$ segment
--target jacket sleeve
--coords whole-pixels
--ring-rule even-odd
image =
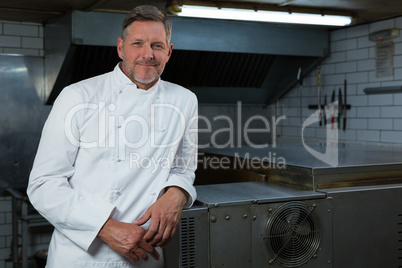
[[[198,145],[198,103],[195,95],[192,95],[193,98],[189,101],[190,107],[185,131],[173,161],[168,179],[159,195],[159,197],[163,195],[167,187],[174,186],[182,188],[189,194],[189,198],[184,208],[188,208],[192,206],[197,197],[195,187],[193,186],[195,178],[195,171],[197,167]]]
[[[74,164],[76,156],[80,149],[79,140],[79,129],[78,125],[80,110],[84,110],[87,104],[79,102],[74,90],[66,88],[61,93],[54,104],[43,129],[42,135],[29,180],[27,191],[30,201],[40,214],[45,218],[60,232],[80,247],[87,250],[108,218],[112,215],[115,209],[113,205],[98,197],[80,190],[73,189],[69,183],[69,179],[75,172]]]

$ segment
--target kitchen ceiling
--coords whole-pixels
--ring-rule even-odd
[[[245,7],[261,9],[294,11],[301,10],[326,13],[352,13],[355,17],[355,24],[360,24],[377,21],[402,15],[402,1],[398,0],[292,0],[236,0],[226,1],[224,0],[206,1],[179,0],[175,3],[215,5],[238,7]],[[142,4],[152,4],[162,8],[173,1],[165,0],[146,1],[144,0],[33,0],[15,0],[11,1],[3,1],[0,5],[0,20],[22,21],[29,22],[46,23],[67,13],[72,10],[93,11],[120,12],[124,13],[132,9],[134,6]]]

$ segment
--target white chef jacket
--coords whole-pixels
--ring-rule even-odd
[[[178,186],[188,192],[190,197],[185,207],[190,207],[196,198],[196,193],[193,185],[197,159],[197,101],[195,95],[183,87],[160,80],[151,88],[147,90],[138,89],[134,83],[125,75],[117,64],[112,72],[82,81],[65,88],[55,102],[44,127],[38,150],[30,176],[27,192],[31,203],[55,228],[49,247],[47,268],[93,267],[158,267],[163,264],[163,258],[157,263],[151,256],[148,262],[133,263],[111,250],[97,235],[101,228],[109,217],[124,222],[131,222],[141,217],[147,209],[152,204],[163,194],[167,186]]]

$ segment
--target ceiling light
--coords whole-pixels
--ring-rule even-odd
[[[336,26],[345,26],[351,24],[352,20],[351,16],[328,15],[301,13],[294,13],[275,11],[270,11],[258,10],[258,11],[247,9],[223,8],[200,6],[184,5],[180,6],[181,12],[177,12],[177,16],[215,19],[234,20],[268,22],[281,23],[304,24],[317,25]]]

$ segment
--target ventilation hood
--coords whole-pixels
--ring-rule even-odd
[[[308,74],[327,56],[329,49],[329,34],[327,29],[314,27],[282,26],[270,24],[172,17],[173,25],[172,41],[173,45],[173,53],[162,75],[163,79],[186,87],[196,93],[200,103],[235,103],[239,101],[250,104],[269,104],[274,102],[298,83],[297,76],[299,68],[302,67],[302,75]],[[120,60],[117,55],[116,44],[121,32],[121,24],[126,14],[75,11],[45,26],[45,95],[47,104],[52,104],[57,96],[64,87],[77,81],[110,71]]]

